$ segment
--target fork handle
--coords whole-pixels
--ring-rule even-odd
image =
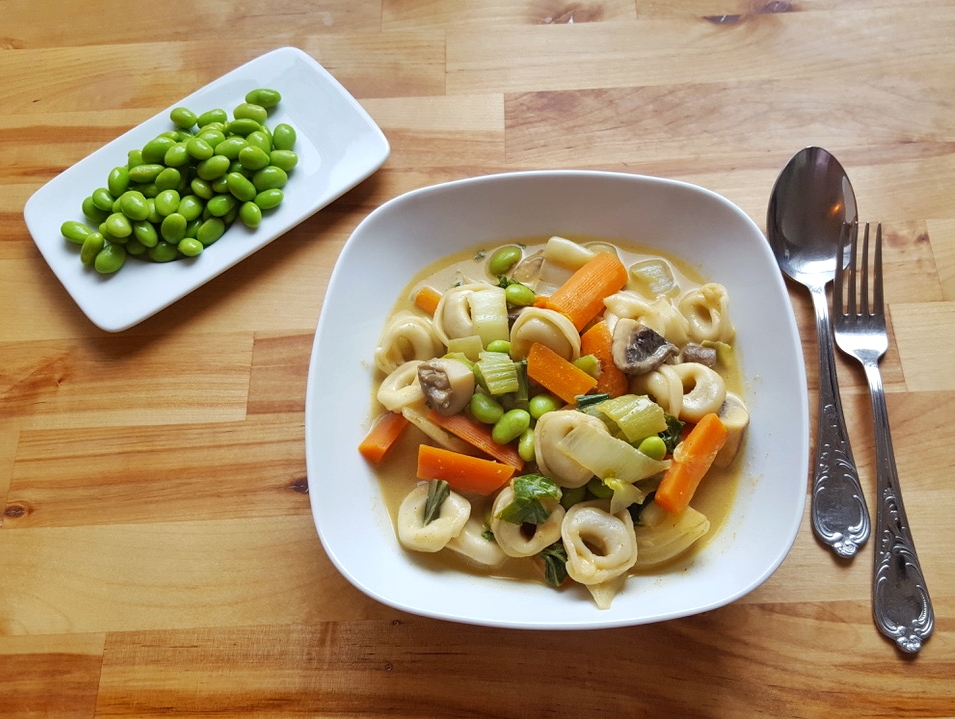
[[[811,518],[813,530],[818,538],[833,549],[839,557],[851,558],[869,537],[870,527],[869,515],[848,439],[839,393],[834,356],[833,338],[824,286],[811,288],[817,328],[819,355],[819,417],[811,501]]]
[[[882,633],[894,640],[899,648],[906,653],[917,653],[934,628],[934,612],[905,512],[892,445],[886,402],[877,360],[862,360],[871,393],[876,445],[877,505],[876,529],[877,541],[874,557],[873,588],[873,610],[875,622]]]

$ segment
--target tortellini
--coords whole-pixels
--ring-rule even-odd
[[[410,405],[424,403],[424,395],[418,379],[418,367],[422,364],[422,360],[412,360],[400,365],[391,372],[381,383],[376,395],[379,402],[389,411],[399,411]]]
[[[533,343],[538,342],[546,346],[565,359],[572,361],[580,357],[580,336],[573,324],[565,315],[550,309],[533,307],[527,307],[522,310],[510,330],[511,356],[517,359],[525,358]]]
[[[397,531],[399,540],[404,547],[417,551],[433,553],[442,550],[450,540],[461,533],[470,516],[471,506],[467,499],[452,491],[442,504],[438,516],[428,523],[424,523],[424,513],[429,491],[428,483],[423,483],[416,486],[405,498],[399,508],[397,520]]]
[[[667,297],[660,297],[654,300],[648,300],[629,290],[623,290],[606,298],[605,304],[611,318],[627,318],[636,320],[658,333],[677,346],[683,346],[689,339],[689,322]]]
[[[440,341],[446,345],[450,339],[466,337],[477,334],[475,330],[470,307],[469,296],[474,292],[486,289],[490,285],[482,282],[467,282],[451,288],[444,292],[436,308],[433,321],[436,334]]]
[[[662,365],[652,372],[632,378],[630,382],[630,391],[639,394],[647,394],[668,413],[683,421],[697,422],[708,413],[719,413],[727,394],[725,380],[718,372],[695,361],[670,365],[666,364]]]
[[[568,510],[561,527],[561,535],[567,555],[567,573],[577,582],[587,585],[602,584],[623,574],[635,565],[638,555],[638,547],[632,519],[626,510],[615,515],[610,513],[605,503],[594,501],[575,504]]]
[[[735,330],[728,313],[729,299],[726,287],[717,283],[707,283],[683,296],[679,302],[679,310],[687,321],[690,338],[695,342],[711,341],[731,343],[735,337]]]
[[[394,316],[384,329],[374,354],[375,364],[385,375],[390,374],[404,363],[414,360],[427,360],[443,353],[443,345],[429,319],[408,311],[401,311]]]
[[[539,418],[534,431],[534,442],[537,462],[541,472],[564,487],[575,488],[583,486],[594,476],[592,471],[583,466],[560,449],[559,444],[574,428],[581,424],[587,424],[604,433],[608,431],[603,421],[591,415],[573,409],[548,412]]]
[[[544,503],[546,508],[550,513],[545,522],[534,527],[532,532],[527,533],[524,525],[515,524],[501,519],[497,516],[502,509],[514,502],[515,496],[512,487],[506,487],[499,492],[492,509],[491,530],[497,543],[503,552],[509,556],[521,558],[535,555],[558,540],[561,536],[563,519],[565,514],[564,508],[554,500]]]

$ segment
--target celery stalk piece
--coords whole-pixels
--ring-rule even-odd
[[[494,341],[509,339],[508,314],[505,289],[497,286],[489,286],[485,289],[478,290],[469,294],[468,299],[474,331],[481,338],[484,348]]]
[[[596,409],[610,419],[620,429],[627,441],[633,443],[666,430],[667,424],[664,410],[645,395],[627,394],[601,402]]]
[[[616,438],[595,426],[587,424],[579,424],[566,435],[556,446],[559,450],[602,479],[610,477],[630,483],[636,482],[653,476],[667,469],[671,463],[667,460],[655,460],[644,454],[624,440]]]
[[[508,355],[497,352],[481,352],[479,360],[474,364],[478,376],[491,396],[497,396],[511,392],[518,392],[520,385],[516,363]]]

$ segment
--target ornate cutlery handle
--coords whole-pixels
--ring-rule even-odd
[[[934,630],[934,612],[905,513],[892,445],[884,393],[877,363],[863,362],[871,393],[876,443],[878,501],[877,510],[877,544],[874,557],[873,588],[873,609],[875,621],[881,632],[895,641],[898,647],[906,653],[917,653]]]
[[[833,549],[838,556],[851,558],[869,537],[870,527],[869,515],[849,443],[838,388],[834,356],[834,349],[826,296],[824,287],[812,288],[819,348],[819,416],[811,504],[811,517],[813,529],[818,538]]]

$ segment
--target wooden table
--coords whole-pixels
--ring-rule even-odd
[[[675,717],[939,717],[955,715],[955,429],[951,410],[955,389],[955,4],[944,0],[754,1],[369,0],[121,3],[116,0],[1,0],[0,5],[0,502],[0,715],[21,717],[282,716],[516,717],[670,716]],[[415,187],[496,171],[545,168],[595,168],[670,177],[703,185],[733,200],[762,227],[774,177],[796,149],[813,143],[833,151],[850,172],[863,218],[886,224],[887,298],[895,343],[882,365],[905,500],[937,615],[936,632],[917,657],[902,656],[874,627],[870,609],[871,541],[852,563],[841,563],[817,543],[805,521],[790,555],[768,582],[729,607],[665,624],[576,633],[507,631],[444,623],[401,613],[368,599],[338,574],[324,554],[309,512],[303,430],[305,382],[311,342],[330,271],[349,232],[377,205]],[[239,64],[285,44],[303,48],[333,73],[373,116],[389,138],[393,152],[380,172],[263,250],[164,312],[121,334],[103,333],[85,318],[42,260],[23,222],[23,204],[44,182],[114,137]],[[840,355],[839,368],[852,440],[869,503],[875,506],[869,399],[860,370]],[[816,350],[808,292],[792,285],[791,298],[805,340],[811,416],[815,418]]]

